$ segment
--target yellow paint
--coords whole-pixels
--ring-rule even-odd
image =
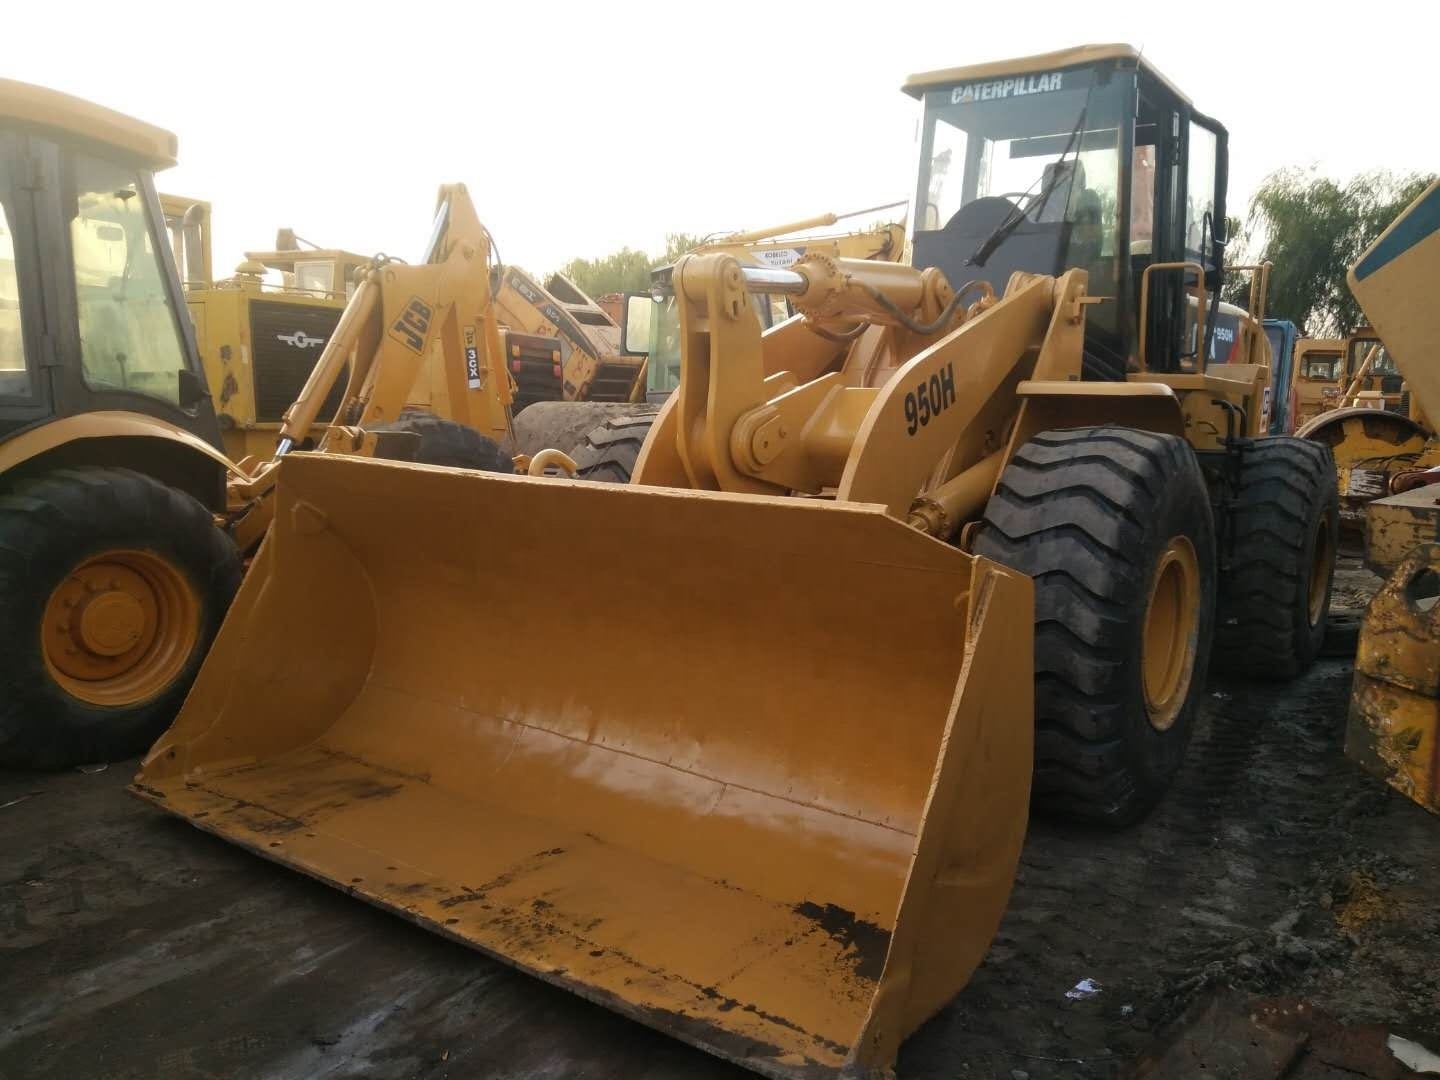
[[[1345,747],[1346,754],[1426,809],[1440,814],[1440,606],[1434,596],[1440,577],[1440,542],[1415,547],[1371,600],[1360,633]]]
[[[1006,903],[1025,827],[1031,753],[1030,671],[1032,590],[1028,579],[919,534],[875,507],[481,474],[299,453],[280,465],[276,520],[177,722],[144,760],[135,789],[167,810],[712,1051],[781,1075],[890,1061],[900,1040],[952,996],[983,957]],[[552,574],[577,534],[605,575]],[[557,668],[553,652],[533,646],[558,634],[586,643]],[[326,634],[310,631],[317,606],[328,612]]]

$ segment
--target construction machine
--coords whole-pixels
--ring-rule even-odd
[[[1366,504],[1365,562],[1387,580],[1367,608],[1360,631],[1345,747],[1347,754],[1430,811],[1440,812],[1440,595],[1440,441],[1433,432],[1405,470],[1391,470],[1382,496]],[[1440,336],[1440,316],[1433,299],[1440,276],[1440,181],[1420,195],[1365,252],[1348,273],[1349,286],[1406,383],[1416,415],[1440,417],[1440,361],[1435,352]]]
[[[510,471],[531,463],[501,452],[496,439],[509,433],[512,383],[502,365],[504,338],[495,320],[491,243],[462,185],[442,188],[427,258],[415,267],[380,258],[349,265],[353,295],[322,347],[274,430],[275,445],[262,455],[229,460],[185,303],[193,304],[219,362],[256,372],[246,336],[229,358],[215,306],[237,298],[247,333],[271,298],[210,282],[205,204],[161,203],[152,172],[175,163],[176,139],[168,132],[46,88],[0,80],[0,364],[0,583],[7,601],[0,613],[0,641],[7,646],[0,678],[0,761],[10,765],[53,766],[132,755],[149,745],[173,718],[240,582],[243,559],[254,555],[270,524],[276,464],[295,446],[331,453],[395,456],[442,465]],[[422,372],[442,404],[443,416],[405,413]],[[537,465],[574,469],[564,455],[549,455]],[[192,290],[185,293],[174,253],[180,250]]]
[[[1440,463],[1440,453],[1428,448],[1435,430],[1386,342],[1373,326],[1364,326],[1345,339],[1303,342],[1308,348],[1294,388],[1297,413],[1301,419],[1294,434],[1328,446],[1335,462],[1341,498],[1342,525],[1356,538],[1364,531],[1367,503],[1386,494],[1393,476]]]
[[[1227,135],[1131,47],[1108,44],[914,76],[905,87],[922,105],[911,266],[808,253],[784,269],[747,265],[730,252],[686,254],[670,276],[680,325],[680,384],[662,406],[628,484],[457,471],[295,452],[279,464],[274,525],[179,718],[145,758],[131,790],[164,811],[748,1068],[772,1077],[886,1076],[902,1040],[960,990],[985,954],[1007,902],[1031,805],[1106,824],[1134,822],[1159,800],[1181,766],[1209,669],[1285,678],[1312,662],[1325,629],[1337,520],[1334,472],[1323,446],[1265,434],[1269,347],[1253,310],[1234,362],[1208,363],[1222,264]],[[752,296],[785,296],[797,313],[767,330]],[[595,573],[568,573],[578,536]],[[310,631],[317,604],[330,614],[324,634]]]
[[[151,172],[175,164],[176,144],[171,134],[66,95],[0,79],[0,513],[0,762],[44,766],[108,758],[147,746],[175,715],[241,579],[240,555],[215,518],[225,511],[228,462],[191,331]]]
[[[282,415],[297,396],[322,349],[334,331],[359,274],[371,260],[365,256],[341,250],[283,250],[247,252],[232,277],[215,280],[208,261],[210,244],[210,204],[161,194],[172,233],[186,299],[208,385],[212,388],[224,448],[231,461],[267,459],[275,448]],[[342,385],[337,379],[321,415],[334,413]],[[186,240],[186,229],[197,234]]]

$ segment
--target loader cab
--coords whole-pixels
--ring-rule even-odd
[[[1086,377],[1123,380],[1127,371],[1194,371],[1213,347],[1200,301],[1219,290],[1226,176],[1227,134],[1222,126],[1197,112],[1184,96],[1128,46],[1107,44],[914,76],[904,89],[922,102],[918,171],[913,200],[913,262],[918,268],[939,267],[956,287],[979,278],[1001,293],[1016,270],[1054,276],[1074,267],[1088,271],[1090,295],[1106,299],[1087,310]],[[1148,292],[1143,358],[1140,316],[1142,288]]]
[[[174,425],[218,449],[219,431],[198,359],[164,215],[152,180],[152,170],[174,164],[174,139],[168,133],[46,89],[0,79],[0,441],[57,419],[98,412],[138,414]]]

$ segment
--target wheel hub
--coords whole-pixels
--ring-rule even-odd
[[[74,636],[82,649],[100,656],[117,656],[135,647],[151,627],[142,598],[117,590],[94,595],[84,603],[78,622],[72,625],[77,632]]]
[[[95,555],[75,567],[53,590],[41,622],[43,658],[51,675],[70,695],[94,705],[119,707],[145,700],[163,691],[183,668],[200,633],[200,601],[182,572],[154,552],[118,550]]]

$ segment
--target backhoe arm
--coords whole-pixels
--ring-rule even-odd
[[[372,428],[398,419],[432,350],[438,348],[443,360],[447,417],[499,439],[510,429],[513,385],[504,367],[491,283],[491,241],[463,185],[442,186],[430,243],[423,262],[413,266],[379,257],[363,274],[336,328],[297,398],[283,415],[275,457],[230,485],[230,502],[236,509],[235,538],[242,550],[252,549],[269,526],[276,465],[294,448],[304,446],[313,433],[322,405],[339,379],[346,378],[345,390],[333,419],[317,447],[320,452],[372,455],[377,441]]]
[[[287,411],[281,425],[281,455],[309,436],[322,403],[348,363],[349,373],[345,394],[320,449],[355,453],[357,430],[398,419],[427,356],[437,341],[445,358],[445,383],[451,419],[500,437],[508,430],[513,389],[504,370],[492,297],[490,240],[463,185],[447,185],[441,189],[430,245],[422,265],[412,266],[380,259],[366,273],[299,397]]]

